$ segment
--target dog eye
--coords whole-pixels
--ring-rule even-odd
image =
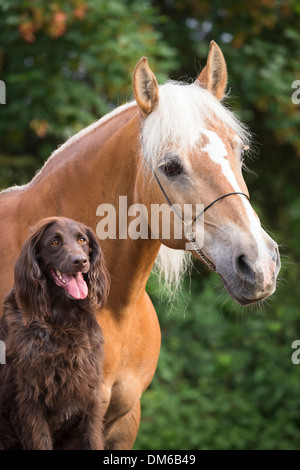
[[[60,240],[57,238],[56,238],[52,240],[51,245],[56,247],[57,246],[61,245],[60,244]]]
[[[86,239],[84,237],[80,237],[78,240],[78,243],[82,245],[82,244],[86,243]]]

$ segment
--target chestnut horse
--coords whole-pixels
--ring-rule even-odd
[[[280,263],[277,245],[264,231],[248,199],[248,192],[242,174],[242,157],[244,145],[248,145],[248,135],[243,126],[221,102],[227,83],[227,72],[224,57],[216,43],[212,42],[205,67],[193,85],[169,82],[159,87],[145,57],[139,61],[133,73],[133,88],[135,101],[122,106],[77,134],[56,150],[29,184],[4,190],[0,196],[1,268],[1,301],[13,284],[13,266],[29,230],[39,219],[50,216],[64,216],[80,221],[96,230],[99,221],[98,206],[104,203],[114,205],[118,217],[119,195],[127,196],[128,204],[141,203],[150,210],[151,204],[164,204],[168,200],[181,206],[198,202],[206,206],[219,199],[205,214],[205,239],[201,250],[190,250],[195,256],[205,260],[217,271],[230,295],[241,304],[246,305],[265,298],[274,292]],[[146,283],[161,246],[169,247],[160,252],[160,267],[169,279],[178,279],[185,264],[186,239],[164,238],[159,229],[157,238],[136,238],[122,237],[102,239],[101,244],[111,278],[111,290],[107,304],[103,310],[98,312],[98,319],[103,329],[105,341],[104,393],[106,404],[105,440],[107,449],[130,449],[135,441],[140,421],[140,397],[154,376],[160,349],[160,329],[155,310],[145,290]],[[238,193],[222,199],[219,197],[230,193]]]

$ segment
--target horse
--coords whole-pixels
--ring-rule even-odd
[[[151,236],[151,214],[148,220],[149,236],[132,238],[118,235],[114,238],[103,237],[101,244],[111,279],[111,287],[107,304],[96,314],[105,338],[105,355],[103,391],[106,409],[104,429],[106,449],[131,449],[137,436],[141,416],[139,400],[153,378],[159,357],[161,334],[157,315],[145,288],[155,259],[168,284],[179,282],[191,257],[200,259],[218,274],[230,296],[242,305],[248,305],[266,298],[274,292],[280,265],[278,246],[262,228],[260,222],[249,201],[249,194],[242,174],[243,154],[249,143],[250,136],[246,128],[222,102],[227,84],[227,69],[223,53],[216,43],[211,41],[206,64],[193,84],[169,81],[159,87],[146,57],[140,59],[133,72],[133,88],[134,100],[119,107],[69,139],[52,154],[41,169],[27,185],[10,187],[0,193],[0,224],[2,263],[1,276],[1,300],[13,285],[13,267],[30,228],[41,218],[52,216],[62,216],[77,220],[95,229],[99,223],[99,205],[106,203],[116,208],[117,232],[122,228],[119,219],[119,196],[127,196],[128,205],[141,204],[150,211],[152,205],[169,203],[170,209],[196,203],[203,204],[206,210],[201,216],[204,221],[205,237],[202,246],[196,243],[196,234],[188,236],[183,223],[182,237],[164,236],[160,220],[155,236]],[[191,226],[199,215],[193,212]],[[174,218],[170,218],[170,227],[174,227]]]

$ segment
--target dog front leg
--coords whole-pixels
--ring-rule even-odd
[[[49,426],[44,416],[43,411],[37,403],[31,400],[26,400],[22,405],[21,409],[19,408],[16,412],[12,423],[22,446],[23,450],[53,450],[53,445]]]
[[[102,420],[103,412],[102,407],[101,400],[96,398],[89,405],[86,413],[82,421],[81,426],[81,450],[104,450],[104,443],[102,425]]]

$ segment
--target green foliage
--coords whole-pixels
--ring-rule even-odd
[[[256,174],[245,174],[254,207],[264,224],[282,246],[283,262],[282,277],[276,293],[262,310],[237,308],[222,290],[216,274],[209,275],[203,270],[185,282],[182,291],[174,305],[163,299],[155,277],[150,277],[148,289],[158,312],[162,330],[162,346],[157,373],[149,389],[142,397],[142,422],[135,449],[298,449],[300,440],[299,406],[300,386],[300,367],[291,363],[291,343],[300,337],[300,293],[299,289],[300,229],[300,199],[299,184],[300,158],[299,107],[291,102],[292,82],[300,78],[300,9],[298,0],[279,1],[275,0],[245,2],[210,0],[114,0],[110,1],[98,0],[1,0],[0,5],[0,78],[7,84],[7,104],[0,107],[0,187],[27,182],[59,143],[130,97],[132,70],[140,57],[146,55],[160,82],[167,73],[173,78],[196,76],[205,63],[210,39],[217,41],[225,55],[229,74],[230,104],[249,125],[254,134],[254,144],[261,157],[246,163]]]
[[[299,311],[291,301],[277,306],[277,295],[270,305],[261,311],[237,309],[220,288],[220,282],[215,274],[199,281],[198,275],[193,278],[191,284],[187,281],[178,302],[171,306],[161,301],[156,279],[150,278],[148,289],[158,312],[162,330],[162,347],[157,371],[153,381],[142,399],[142,422],[135,449],[294,449],[299,447],[300,434],[299,397],[300,390],[299,367],[291,362],[291,342],[300,336],[300,324]]]

